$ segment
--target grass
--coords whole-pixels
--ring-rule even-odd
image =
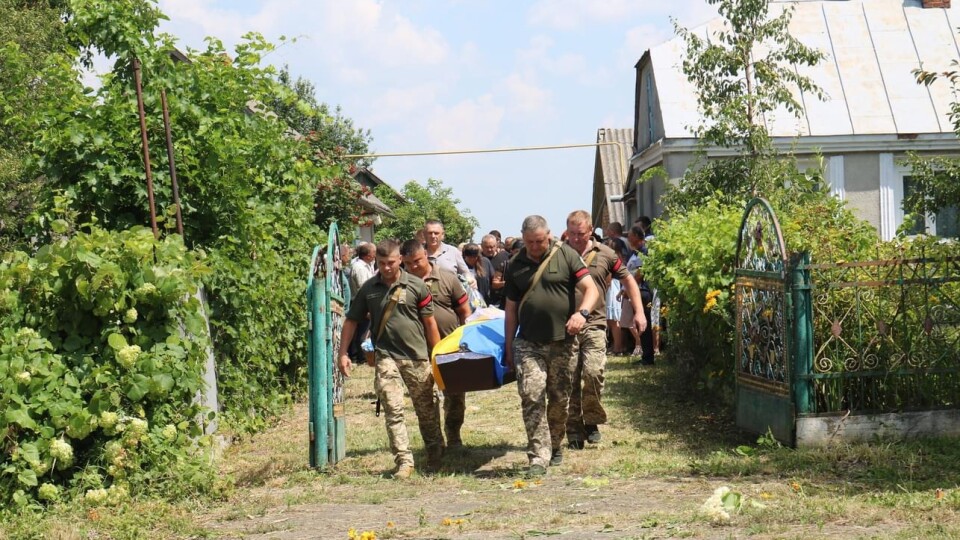
[[[220,499],[173,501],[139,500],[120,507],[89,510],[78,504],[63,504],[38,515],[10,516],[0,527],[0,538],[182,538],[315,535],[324,538],[347,538],[347,530],[376,531],[378,538],[537,538],[545,536],[620,538],[733,538],[950,538],[960,536],[960,445],[948,438],[917,441],[876,440],[868,444],[838,444],[817,450],[793,450],[736,430],[725,407],[703,401],[666,366],[639,369],[624,358],[612,358],[608,364],[605,402],[610,419],[600,444],[578,451],[566,450],[564,464],[551,470],[542,481],[525,481],[525,439],[515,384],[495,391],[468,394],[463,450],[448,453],[439,474],[418,473],[403,483],[388,478],[392,463],[382,419],[373,416],[371,369],[358,368],[347,389],[348,458],[327,470],[317,471],[307,467],[306,406],[296,406],[266,432],[237,441],[222,457],[221,476],[228,486]],[[744,502],[727,525],[715,525],[698,512],[700,505],[722,484],[741,494]],[[410,406],[407,421],[415,459],[422,464],[426,459]]]

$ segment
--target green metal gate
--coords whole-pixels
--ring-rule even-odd
[[[316,246],[312,254],[307,284],[309,409],[309,462],[312,467],[323,467],[335,464],[346,456],[346,428],[344,410],[344,380],[336,366],[341,330],[350,299],[349,283],[341,264],[339,231],[336,222],[330,225],[326,246]]]
[[[795,440],[795,418],[797,412],[804,412],[810,397],[805,394],[808,384],[792,385],[809,366],[810,313],[809,294],[796,294],[803,289],[809,289],[808,275],[802,264],[790,264],[779,222],[769,203],[758,197],[748,203],[741,222],[736,255],[736,415],[737,426],[758,433],[771,432],[777,440],[793,445]]]

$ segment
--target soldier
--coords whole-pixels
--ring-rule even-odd
[[[405,269],[411,274],[423,280],[429,288],[434,304],[434,315],[436,320],[440,338],[446,337],[459,326],[465,323],[471,312],[467,294],[464,290],[456,274],[441,268],[428,260],[425,249],[421,243],[415,239],[405,242],[401,247],[400,252]],[[465,408],[465,394],[444,392],[443,406],[447,448],[458,448],[462,446],[460,431],[464,420]]]
[[[640,305],[641,299],[640,289],[633,277],[622,263],[621,258],[610,248],[593,240],[590,214],[582,210],[571,212],[567,219],[567,242],[583,259],[595,284],[600,292],[600,299],[589,316],[587,322],[577,335],[575,349],[577,356],[577,364],[572,376],[572,388],[568,411],[567,437],[570,448],[582,449],[585,441],[596,443],[602,439],[597,425],[606,424],[607,416],[601,403],[606,355],[606,312],[605,305],[606,291],[611,279],[619,279],[625,293],[635,305]],[[634,323],[641,333],[648,325],[643,311],[637,311],[634,316]]]
[[[434,392],[434,381],[428,354],[439,340],[432,297],[426,285],[421,279],[402,270],[398,243],[392,240],[384,240],[376,246],[376,256],[379,273],[365,282],[351,302],[341,335],[338,354],[338,366],[343,375],[349,377],[352,366],[347,349],[359,323],[369,314],[371,321],[371,332],[375,347],[375,390],[384,407],[386,428],[396,467],[394,477],[399,479],[408,478],[414,470],[413,456],[409,446],[403,411],[403,383],[409,391],[418,420],[420,431],[426,448],[428,469],[438,469],[444,447],[439,418],[439,408]]]
[[[571,376],[576,360],[574,352],[575,338],[585,323],[599,297],[599,292],[581,258],[569,245],[551,241],[547,220],[537,215],[530,215],[523,221],[521,232],[524,246],[508,265],[506,273],[505,348],[504,359],[507,366],[515,366],[524,422],[528,440],[529,476],[545,475],[547,464],[558,465],[562,462],[562,441],[564,436],[571,385]],[[576,290],[583,294],[580,303],[576,303]]]

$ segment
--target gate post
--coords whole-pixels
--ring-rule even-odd
[[[813,395],[812,386],[813,382],[810,376],[812,372],[814,351],[812,319],[812,296],[809,267],[810,257],[809,252],[803,252],[794,258],[790,273],[790,283],[792,300],[793,354],[792,392],[797,414],[811,413],[814,409],[812,399]]]

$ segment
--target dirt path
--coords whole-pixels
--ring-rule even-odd
[[[443,471],[396,482],[386,474],[392,464],[381,419],[372,414],[369,373],[358,371],[348,386],[348,458],[327,471],[318,472],[306,467],[306,405],[298,405],[278,426],[231,447],[224,458],[225,472],[238,480],[228,502],[197,517],[214,535],[225,538],[302,539],[348,539],[348,530],[375,531],[377,539],[404,538],[520,539],[546,536],[583,539],[676,538],[870,538],[895,536],[903,521],[873,510],[862,515],[856,505],[825,513],[786,479],[764,473],[741,477],[701,474],[696,470],[715,452],[728,452],[738,441],[723,417],[692,403],[688,395],[669,393],[662,384],[660,368],[642,371],[623,362],[611,366],[608,382],[610,420],[601,443],[580,451],[566,451],[564,463],[538,482],[524,480],[525,443],[515,386],[469,395],[464,449],[447,454]],[[716,525],[697,511],[716,488],[726,485],[740,492],[748,504],[726,524]],[[412,414],[407,418],[416,459],[423,457]]]

